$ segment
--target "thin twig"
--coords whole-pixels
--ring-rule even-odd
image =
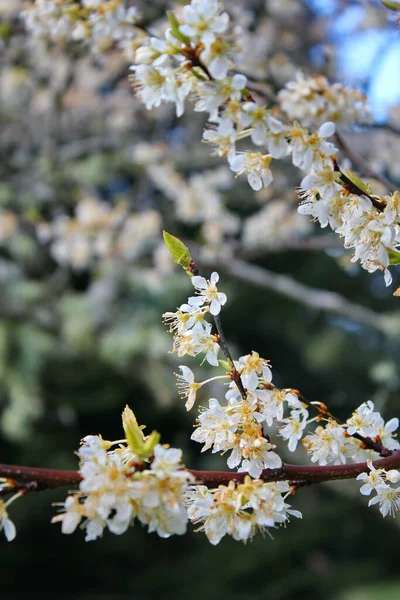
[[[389,123],[384,123],[380,124],[378,123],[375,123],[371,124],[365,124],[363,125],[363,129],[371,129],[382,130],[390,132],[396,135],[400,135],[400,128],[396,127],[396,126]]]
[[[388,316],[379,314],[368,308],[356,304],[348,300],[337,293],[313,288],[297,281],[288,275],[276,273],[263,268],[238,259],[218,263],[214,260],[202,261],[209,266],[217,267],[238,279],[264,288],[319,311],[334,313],[351,320],[360,323],[387,335],[398,335],[399,331],[393,326],[392,319]]]
[[[228,347],[225,335],[223,330],[222,325],[221,319],[219,315],[212,315],[217,330],[218,336],[218,342],[223,352],[231,367],[231,371],[230,375],[232,379],[235,383],[240,393],[242,398],[246,401],[247,397],[246,391],[241,380],[240,374],[237,370]],[[188,269],[189,272],[194,276],[199,275],[199,270],[195,262],[192,260]]]
[[[231,366],[231,376],[233,380],[238,388],[241,395],[245,401],[247,397],[246,389],[245,391],[240,375],[235,366],[229,350],[223,330],[221,320],[219,315],[215,315],[217,316],[213,316],[219,339],[219,344],[225,356],[228,360]]]

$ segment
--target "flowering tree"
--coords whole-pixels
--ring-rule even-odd
[[[211,156],[225,159],[227,166],[184,177],[168,157],[168,149],[144,144],[135,150],[135,161],[150,179],[174,204],[175,220],[187,227],[200,226],[200,238],[187,244],[164,230],[164,246],[161,242],[162,215],[152,207],[132,212],[123,196],[112,205],[87,193],[70,212],[55,207],[29,212],[29,205],[22,211],[3,210],[0,214],[0,238],[12,258],[20,255],[28,265],[30,251],[60,266],[47,283],[63,291],[67,269],[77,272],[102,264],[100,282],[112,278],[114,287],[120,284],[122,266],[140,261],[150,249],[157,269],[153,274],[153,285],[172,270],[167,252],[190,278],[195,293],[174,312],[163,312],[164,321],[173,337],[172,351],[179,357],[201,357],[203,369],[217,368],[217,375],[204,379],[186,365],[179,365],[178,388],[187,412],[194,408],[198,390],[211,385],[215,395],[200,409],[191,439],[203,445],[202,450],[227,456],[228,471],[193,470],[182,465],[182,450],[161,443],[158,431],[146,435],[129,406],[122,412],[123,439],[106,440],[100,435],[85,435],[79,450],[79,471],[71,471],[0,465],[1,486],[0,517],[6,539],[12,541],[17,533],[9,514],[9,505],[29,492],[65,486],[75,487],[53,518],[67,535],[80,526],[85,529],[87,542],[99,538],[106,529],[119,536],[137,520],[162,537],[185,534],[188,521],[196,524],[214,546],[227,534],[244,543],[258,531],[267,532],[302,516],[291,497],[303,486],[339,479],[359,479],[361,492],[385,516],[394,515],[400,506],[400,445],[396,439],[397,417],[386,422],[370,400],[355,404],[344,421],[333,415],[324,402],[307,400],[299,390],[274,385],[270,361],[255,350],[236,358],[229,348],[221,318],[228,300],[216,270],[207,279],[197,265],[219,264],[243,273],[243,263],[234,256],[258,251],[259,247],[299,247],[310,239],[310,219],[334,231],[333,246],[343,243],[352,261],[371,274],[382,273],[386,287],[392,284],[392,274],[400,260],[400,198],[391,174],[376,172],[348,144],[346,131],[356,123],[368,127],[373,125],[365,96],[356,90],[328,80],[325,76],[294,73],[279,87],[279,77],[264,73],[254,49],[253,21],[242,23],[242,6],[224,7],[215,0],[196,0],[168,11],[161,23],[147,19],[144,8],[115,1],[39,1],[27,3],[17,24],[29,32],[28,43],[18,50],[25,55],[32,47],[39,67],[50,48],[59,47],[106,62],[114,52],[133,62],[130,79],[140,102],[150,111],[172,103],[177,118],[182,118],[190,101],[194,113],[206,113],[202,141],[212,148]],[[232,174],[244,177],[252,190],[263,193],[285,176],[299,180],[294,185],[300,200],[297,214],[286,197],[243,220],[224,203],[220,189],[232,187]],[[327,293],[294,286],[285,278],[272,281],[288,295],[305,295],[304,304],[327,302],[329,310],[357,319],[388,335],[395,322]],[[53,330],[58,316],[51,307],[41,310],[42,291],[24,287],[25,300],[16,305],[17,316]],[[63,323],[68,336],[85,345],[85,323],[94,304],[88,303],[77,323]],[[68,62],[52,97],[55,116],[75,73]],[[312,464],[293,465],[283,461],[284,452],[294,453],[302,444]],[[243,279],[268,277],[268,273],[245,264]],[[15,381],[11,380],[14,400],[7,416],[10,430],[18,407]],[[49,171],[63,160],[51,147],[47,154]],[[76,298],[64,299],[64,311],[76,317]],[[269,1],[268,10],[279,13],[279,7]],[[97,324],[104,326],[108,317],[102,315]],[[300,5],[288,2],[291,11]],[[312,241],[318,247],[322,235]]]

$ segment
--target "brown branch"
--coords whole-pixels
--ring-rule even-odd
[[[319,311],[333,313],[362,324],[389,336],[399,336],[397,331],[389,315],[379,314],[368,308],[354,303],[336,293],[311,287],[297,281],[288,275],[276,273],[259,266],[237,259],[226,261],[211,260],[202,259],[202,264],[209,267],[215,267],[242,281],[255,285],[291,299],[299,303]]]
[[[320,466],[312,465],[301,465],[283,464],[281,468],[275,469],[265,469],[261,475],[261,479],[266,482],[287,481],[304,485],[309,484],[321,483],[334,480],[355,479],[359,474],[369,471],[367,462],[353,464]],[[11,478],[20,482],[34,482],[38,485],[32,488],[36,491],[71,486],[78,486],[81,480],[81,475],[76,471],[61,470],[0,464],[0,477]],[[243,473],[224,471],[204,471],[187,469],[194,475],[197,484],[203,484],[211,487],[219,485],[227,485],[229,481],[242,482],[248,473]],[[387,470],[400,468],[400,450],[397,450],[389,457],[373,461],[373,465],[377,468],[383,468]]]
[[[59,470],[22,466],[0,464],[0,477],[14,480],[18,482],[37,482],[37,491],[68,486],[74,486],[79,485],[81,478],[80,474],[76,471]],[[14,489],[10,487],[10,492]]]
[[[392,124],[388,122],[387,123],[383,123],[381,124],[377,123],[369,124],[363,124],[363,129],[372,129],[386,131],[390,132],[396,135],[400,135],[400,128],[399,128]]]

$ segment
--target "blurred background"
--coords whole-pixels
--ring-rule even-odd
[[[200,141],[206,118],[188,107],[183,118],[176,119],[174,107],[164,105],[149,113],[136,98],[127,77],[134,53],[145,34],[126,28],[114,35],[104,22],[92,44],[70,42],[67,23],[58,21],[51,1],[41,23],[29,26],[19,13],[31,3],[0,1],[0,122],[0,462],[76,470],[75,452],[83,435],[100,432],[107,440],[121,438],[121,411],[128,402],[141,422],[162,432],[163,441],[184,449],[185,465],[195,468],[224,468],[225,459],[208,453],[199,457],[199,446],[189,440],[195,413],[187,414],[177,393],[174,374],[182,360],[169,353],[173,341],[160,320],[163,312],[175,310],[191,292],[190,281],[172,262],[162,243],[162,228],[184,239],[206,275],[216,268],[229,301],[221,314],[232,353],[237,356],[255,350],[272,361],[275,385],[298,388],[308,399],[324,401],[333,413],[344,419],[365,400],[373,400],[386,420],[398,415],[400,392],[400,308],[392,293],[400,283],[400,271],[393,268],[394,286],[386,289],[381,272],[370,274],[354,265],[337,236],[297,214],[296,188],[302,175],[291,165],[279,162],[270,188],[255,193]],[[359,494],[359,484],[335,482],[300,490],[291,504],[303,512],[303,519],[275,532],[273,540],[259,536],[246,546],[227,538],[214,548],[200,532],[164,540],[149,534],[139,525],[120,538],[107,533],[103,539],[87,544],[81,531],[66,537],[49,521],[56,511],[50,504],[65,498],[66,490],[33,494],[14,504],[10,512],[19,532],[13,544],[0,540],[1,598],[44,597],[91,599],[205,598],[258,599],[398,600],[400,593],[397,551],[400,521],[382,518]],[[369,95],[372,117],[370,125],[342,132],[349,144],[397,186],[400,182],[400,40],[397,19],[378,2],[342,0],[231,0],[226,4],[243,47],[239,69],[275,93],[300,70],[356,87]],[[143,23],[154,33],[164,31],[167,2],[136,2]],[[244,261],[258,267],[259,283],[252,282]],[[184,362],[207,377],[208,367],[190,359]],[[289,462],[308,461],[301,448]],[[222,389],[208,389],[199,404]]]

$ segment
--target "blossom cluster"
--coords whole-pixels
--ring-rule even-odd
[[[247,76],[232,72],[236,62],[235,45],[229,27],[229,17],[216,0],[192,0],[191,4],[170,19],[171,27],[166,31],[164,39],[150,38],[147,44],[138,48],[135,57],[136,64],[132,66],[134,86],[138,96],[149,110],[165,102],[175,103],[177,116],[183,115],[185,99],[190,96],[194,103],[194,111],[208,113],[208,124],[203,134],[203,140],[213,146],[215,155],[226,158],[232,171],[238,175],[246,175],[250,186],[257,191],[273,182],[272,161],[290,156],[294,166],[306,172],[301,184],[303,202],[299,209],[300,213],[310,215],[324,227],[329,224],[344,240],[344,247],[354,249],[353,261],[360,261],[361,266],[370,272],[383,270],[387,286],[392,281],[389,270],[390,256],[400,246],[400,215],[397,193],[376,200],[366,188],[349,188],[333,160],[338,148],[328,140],[335,132],[335,122],[348,124],[355,120],[366,121],[368,114],[364,97],[358,92],[336,84],[331,86],[324,78],[306,78],[299,76],[296,82],[289,83],[279,96],[282,107],[268,108],[253,97],[249,90]],[[305,122],[295,121],[288,123],[278,116],[281,109]],[[249,137],[254,147],[243,151],[237,149],[237,143]],[[303,126],[311,121],[320,123],[318,130],[312,131]]]
[[[288,522],[291,517],[301,518],[302,514],[285,501],[294,492],[295,484],[280,480],[285,471],[277,472],[277,481],[267,482],[263,480],[268,470],[280,468],[283,464],[270,437],[275,434],[287,443],[289,451],[294,452],[301,440],[313,462],[321,465],[366,461],[367,470],[356,478],[362,482],[361,495],[375,493],[368,505],[378,504],[382,516],[393,515],[400,507],[400,488],[393,487],[400,479],[400,472],[376,467],[372,462],[385,451],[386,455],[400,448],[394,433],[400,424],[397,417],[385,422],[371,401],[364,403],[342,424],[333,418],[322,403],[314,403],[319,413],[318,417],[309,419],[309,404],[297,390],[276,388],[273,384],[270,363],[256,352],[232,360],[223,337],[219,315],[227,300],[226,294],[218,290],[219,274],[213,271],[209,280],[192,272],[198,272],[185,246],[176,238],[165,233],[166,244],[175,258],[185,265],[197,294],[191,298],[174,313],[165,313],[164,318],[175,337],[174,346],[180,356],[205,353],[209,365],[225,368],[225,374],[196,383],[193,370],[181,364],[178,384],[189,411],[195,404],[197,391],[204,385],[221,378],[227,383],[226,402],[223,406],[216,398],[209,398],[208,408],[201,408],[191,439],[203,444],[203,451],[230,453],[227,462],[229,468],[242,472],[243,476],[222,474],[227,482],[216,488],[197,482],[195,473],[182,466],[182,450],[159,444],[160,435],[154,431],[146,437],[132,412],[127,406],[122,415],[125,438],[114,441],[106,441],[99,435],[89,435],[84,438],[78,453],[80,482],[78,491],[71,492],[52,521],[61,523],[62,532],[71,535],[79,525],[86,533],[86,542],[102,537],[105,529],[117,535],[125,533],[136,520],[161,537],[185,534],[188,520],[204,531],[211,544],[217,545],[226,534],[242,542],[250,540],[257,531],[266,532]],[[15,527],[8,515],[7,507],[24,492],[18,492],[6,502],[0,500],[0,525],[9,541],[15,538]],[[211,324],[204,319],[207,313],[214,317],[218,332],[217,336],[211,333]],[[314,433],[305,434],[309,424],[325,421],[325,426],[318,425]],[[227,361],[217,359],[219,346],[223,349]]]
[[[124,534],[136,519],[153,532],[164,538],[185,533],[188,521],[201,525],[211,543],[215,546],[227,533],[237,540],[246,541],[252,538],[256,531],[267,531],[289,521],[290,515],[301,519],[301,512],[292,509],[285,501],[292,490],[287,482],[267,483],[246,475],[242,483],[231,481],[227,486],[221,485],[216,490],[203,485],[196,485],[194,476],[181,465],[182,451],[157,443],[158,437],[142,435],[131,410],[126,408],[123,414],[123,422],[127,440],[107,441],[97,434],[84,437],[79,451],[81,483],[77,492],[70,494],[60,506],[60,513],[51,520],[61,523],[63,534],[72,534],[80,524],[86,533],[85,541],[92,541],[102,536],[105,529],[116,535]],[[4,508],[3,524],[8,538],[12,539],[15,532]],[[147,446],[146,457],[135,454],[135,450],[139,451]]]
[[[260,479],[264,470],[282,467],[282,461],[271,438],[271,432],[286,440],[289,451],[294,452],[301,441],[313,463],[318,462],[319,466],[367,461],[371,474],[362,474],[359,478],[373,486],[363,486],[362,493],[369,494],[373,488],[378,494],[369,504],[379,503],[383,516],[400,508],[400,489],[392,490],[386,481],[397,482],[393,471],[379,480],[374,480],[372,460],[380,459],[382,449],[389,453],[400,449],[395,433],[399,425],[399,419],[393,418],[386,423],[371,401],[367,401],[357,408],[344,424],[339,423],[320,402],[308,404],[297,390],[276,388],[272,383],[272,372],[269,362],[254,351],[234,361],[208,361],[211,365],[224,367],[227,373],[197,383],[193,371],[185,365],[180,366],[181,374],[177,376],[181,394],[186,400],[187,411],[194,406],[198,390],[210,382],[223,379],[227,380],[226,404],[222,404],[215,398],[209,398],[207,407],[200,407],[197,423],[191,439],[203,444],[202,451],[210,450],[214,453],[228,454],[227,467],[248,474],[244,484],[236,485],[232,480],[228,486],[221,486],[215,491],[203,486],[195,486],[188,494],[189,519],[200,524],[212,544],[217,544],[226,533],[244,541],[253,536],[257,528],[264,525],[263,517],[266,499],[271,524],[285,521],[287,516],[272,506],[276,502],[275,493],[280,492],[278,505],[286,509],[281,493],[290,491],[287,483],[263,484]],[[189,330],[199,327],[203,332],[204,309],[200,311],[194,296],[175,313],[166,313],[164,317],[176,339]],[[203,295],[201,300],[211,306],[220,293],[216,287],[220,277],[214,272],[209,280],[192,276],[192,283]],[[316,420],[325,425],[318,425],[313,433],[307,433],[310,424]],[[223,302],[210,313],[218,316],[227,298],[223,294]],[[309,408],[314,405],[319,414],[317,418],[309,418]],[[260,491],[263,499],[262,509],[257,499]],[[180,353],[195,356],[199,350]],[[219,335],[214,342],[221,343]],[[212,289],[213,295],[206,295]]]
[[[354,122],[365,123],[370,121],[370,114],[365,95],[358,90],[343,85],[339,83],[330,84],[323,75],[307,76],[300,72],[294,80],[288,82],[285,87],[278,93],[278,98],[281,109],[286,113],[291,120],[297,120],[307,127],[320,125],[327,120],[332,121],[339,125],[350,125]]]
[[[174,342],[173,351],[177,353],[179,357],[186,355],[195,356],[202,352],[206,354],[205,358],[210,365],[218,366],[218,354],[219,350],[218,337],[212,333],[212,325],[204,319],[208,312],[215,316],[219,314],[222,305],[226,303],[227,299],[224,293],[218,292],[217,283],[219,279],[218,273],[213,272],[209,280],[199,276],[192,277],[191,282],[199,294],[189,298],[187,303],[180,306],[176,312],[168,312],[163,315],[164,321],[169,327],[170,332],[174,333]],[[186,376],[190,378],[190,374]]]
[[[86,541],[91,541],[101,537],[105,528],[117,535],[123,534],[137,518],[150,532],[155,532],[160,536],[165,538],[174,534],[181,535],[185,533],[187,525],[187,514],[183,501],[183,496],[189,483],[193,482],[194,478],[181,464],[182,454],[181,450],[158,444],[151,450],[151,460],[144,460],[137,456],[125,440],[110,442],[103,440],[101,436],[91,435],[84,438],[79,451],[81,483],[77,492],[69,495],[61,507],[61,513],[53,518],[53,522],[62,522],[62,533],[71,534],[83,520],[82,526],[86,531]],[[125,419],[129,409],[125,409],[123,416]],[[110,449],[117,444],[117,449]]]
[[[232,374],[217,376],[202,382],[196,382],[193,371],[185,365],[180,366],[181,374],[177,376],[181,394],[186,400],[186,407],[189,411],[195,403],[197,391],[203,386],[218,379],[231,379],[225,396],[228,403],[223,407],[216,398],[209,398],[208,408],[202,408],[191,439],[203,444],[203,451],[210,449],[215,453],[230,453],[227,463],[231,469],[238,467],[240,471],[248,472],[254,478],[259,478],[263,469],[279,468],[282,463],[281,458],[273,451],[275,447],[264,434],[263,424],[269,426],[279,423],[281,437],[287,440],[290,452],[295,450],[307,424],[308,412],[303,402],[290,390],[281,390],[272,386],[272,373],[268,362],[255,351],[238,359],[232,365],[243,386],[242,392],[233,378]],[[196,276],[191,279],[193,285],[200,292],[199,296],[190,297],[187,304],[182,305],[175,313],[164,313],[164,319],[174,336],[174,349],[180,358],[185,355],[195,356],[201,352],[206,352],[206,359],[210,365],[218,367],[219,337],[211,334],[211,325],[205,321],[205,315],[209,312],[214,316],[218,315],[226,300],[226,295],[219,292],[216,286],[220,276],[214,272],[209,280]],[[285,413],[285,408],[289,410],[289,417]]]
[[[303,218],[289,201],[285,199],[277,199],[268,202],[262,209],[246,219],[243,228],[242,240],[244,247],[250,250],[257,248],[264,248],[274,250],[285,248],[295,243],[300,238],[304,237],[309,234],[312,226],[311,223]]]
[[[361,195],[350,193],[339,183],[339,174],[330,168],[325,168],[309,174],[302,180],[300,196],[302,201],[299,207],[299,213],[311,216],[320,223],[321,227],[329,226],[344,239],[345,248],[355,249],[352,262],[360,261],[361,266],[369,272],[374,272],[379,269],[384,271],[384,278],[387,286],[392,282],[392,276],[388,268],[390,264],[390,256],[392,252],[397,253],[400,245],[400,199],[397,191],[392,194],[384,196],[376,203],[376,197],[372,196],[368,191]]]
[[[39,222],[36,227],[38,237],[41,242],[49,244],[52,257],[60,264],[69,264],[77,269],[86,267],[97,258],[110,258],[116,256],[120,256],[126,259],[133,259],[150,242],[158,236],[160,229],[160,216],[158,212],[151,209],[133,214],[128,212],[127,207],[123,204],[112,207],[107,203],[99,200],[95,197],[85,197],[77,205],[74,218],[64,215],[56,216],[52,222]]]
[[[316,462],[320,465],[335,464],[344,464],[349,460],[360,462],[379,458],[379,454],[373,447],[367,448],[364,441],[365,438],[379,443],[389,450],[396,450],[400,448],[400,444],[395,438],[395,432],[399,425],[399,418],[393,418],[385,423],[380,413],[376,411],[372,401],[367,401],[355,410],[352,415],[343,425],[331,418],[327,420],[325,427],[318,426],[316,431],[303,439],[303,443],[307,451],[311,456],[311,461]]]
[[[301,512],[290,508],[285,499],[291,492],[289,484],[285,482],[266,483],[258,479],[252,479],[247,475],[242,483],[237,485],[232,481],[226,486],[221,484],[215,491],[203,485],[191,486],[186,495],[186,501],[189,518],[194,524],[200,524],[199,530],[204,532],[212,545],[217,545],[226,534],[230,535],[236,540],[245,542],[252,538],[257,530],[263,532],[288,522],[290,516],[302,518]]]
[[[201,225],[200,232],[204,247],[209,251],[219,249],[227,238],[237,234],[240,229],[240,218],[225,206],[224,200],[221,190],[225,190],[232,185],[232,173],[224,167],[202,171],[201,173],[194,173],[186,178],[174,168],[168,157],[164,158],[160,151],[160,159],[154,162],[154,146],[143,144],[135,148],[134,159],[146,168],[146,173],[155,187],[161,190],[166,197],[173,203],[177,220],[190,225]]]
[[[400,471],[392,469],[388,471],[382,468],[377,470],[370,460],[367,463],[369,471],[361,474],[356,478],[364,483],[360,489],[361,494],[369,497],[373,491],[376,495],[369,501],[368,506],[379,504],[379,509],[384,518],[389,514],[395,516],[396,511],[400,509],[400,487],[394,488],[389,484],[396,483],[400,480]]]
[[[127,8],[122,0],[84,0],[80,3],[69,0],[37,0],[33,2],[29,2],[22,14],[27,29],[34,39],[43,42],[49,40],[53,42],[63,44],[70,41],[80,42],[86,44],[94,54],[104,54],[115,45],[126,51],[128,56],[132,54],[132,45],[136,32],[134,26],[140,15],[138,9],[133,6]]]
[[[235,364],[236,371],[240,376],[246,393],[244,398],[234,382],[231,382],[226,394],[227,404],[223,406],[214,398],[210,398],[208,408],[201,409],[197,426],[191,437],[195,441],[204,444],[203,451],[210,449],[214,452],[224,453],[229,451],[230,455],[227,461],[229,468],[247,472],[254,478],[258,478],[264,469],[279,468],[282,464],[280,456],[273,451],[276,447],[264,433],[264,424],[270,428],[274,424],[280,424],[280,434],[288,443],[290,451],[294,451],[307,423],[308,411],[300,400],[289,390],[280,390],[271,386],[272,374],[267,362],[254,352],[241,358]],[[284,416],[286,406],[290,409],[290,417]]]

